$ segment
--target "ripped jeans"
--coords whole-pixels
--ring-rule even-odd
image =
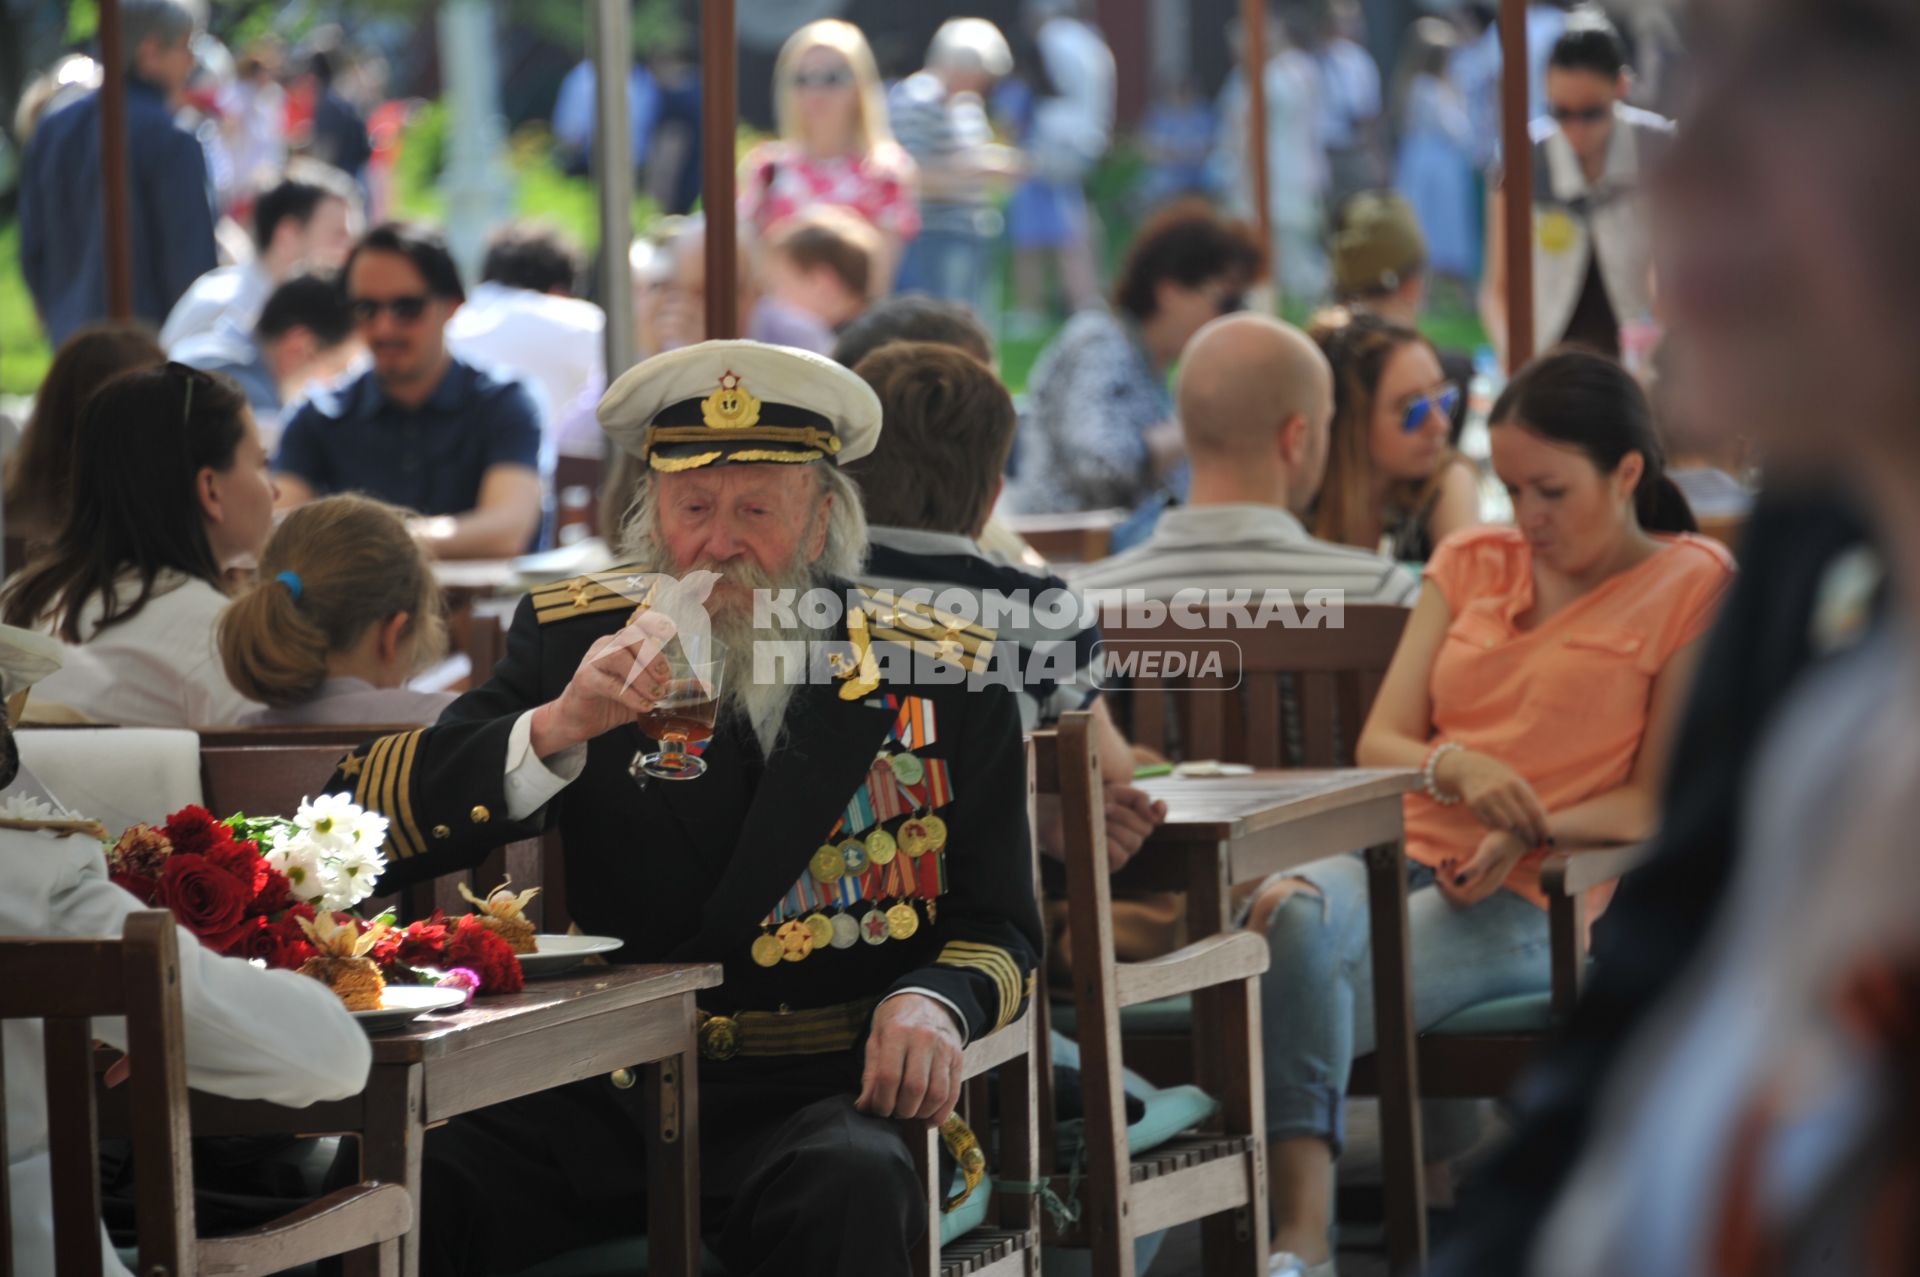
[[[1353,1059],[1375,1049],[1375,1030],[1366,864],[1359,854],[1319,860],[1287,875],[1310,881],[1320,892],[1298,891],[1272,912],[1268,927],[1271,966],[1263,979],[1261,1008],[1269,1140],[1313,1136],[1328,1140],[1337,1158],[1342,1148],[1345,1089]],[[1417,1031],[1426,1029],[1472,1004],[1507,996],[1544,991],[1549,987],[1549,928],[1547,912],[1504,889],[1470,908],[1459,908],[1439,892],[1430,868],[1408,863],[1408,886],[1413,1018]]]

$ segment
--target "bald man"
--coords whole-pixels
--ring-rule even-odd
[[[1313,538],[1297,516],[1313,503],[1326,469],[1333,398],[1331,369],[1317,347],[1301,330],[1273,318],[1243,312],[1212,321],[1197,332],[1182,354],[1176,400],[1192,472],[1189,503],[1166,511],[1148,540],[1121,554],[1069,574],[1076,589],[1139,591],[1144,598],[1168,599],[1180,590],[1251,591],[1257,605],[1264,590],[1287,589],[1298,602],[1307,590],[1340,590],[1346,603],[1412,604],[1419,584],[1407,570],[1378,554]]]

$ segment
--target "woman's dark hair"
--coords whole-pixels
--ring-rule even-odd
[[[146,328],[129,324],[103,324],[79,330],[61,346],[39,388],[18,452],[6,470],[5,508],[8,525],[34,525],[51,535],[63,518],[67,505],[73,459],[73,437],[85,406],[105,381],[126,370],[163,365],[167,356]]]
[[[1490,427],[1513,423],[1546,440],[1581,449],[1603,475],[1613,473],[1627,454],[1637,452],[1643,457],[1644,470],[1635,492],[1636,517],[1644,531],[1668,533],[1695,532],[1699,527],[1683,494],[1665,472],[1665,457],[1648,397],[1634,378],[1616,361],[1584,350],[1565,348],[1535,358],[1510,381],[1488,416]]]
[[[458,270],[442,236],[432,228],[401,222],[387,222],[367,232],[351,250],[340,274],[343,286],[350,277],[353,265],[360,255],[368,250],[406,257],[421,275],[431,295],[442,300],[465,301],[465,294]]]
[[[1151,318],[1157,310],[1156,294],[1159,283],[1169,280],[1190,288],[1224,275],[1235,279],[1241,287],[1251,286],[1266,274],[1266,254],[1254,232],[1241,222],[1220,217],[1205,200],[1187,199],[1170,204],[1154,215],[1133,241],[1119,277],[1114,296],[1116,306],[1139,321]]]
[[[195,491],[195,477],[203,468],[230,469],[247,428],[246,399],[230,379],[171,362],[160,368],[122,373],[100,388],[84,409],[73,442],[73,478],[69,511],[53,545],[0,594],[0,613],[7,624],[36,629],[54,617],[58,635],[70,643],[84,642],[78,620],[96,593],[104,601],[98,628],[130,619],[146,604],[160,571],[174,569],[219,587],[222,579]],[[122,598],[115,581],[129,572],[139,576],[132,598]]]
[[[1628,66],[1625,46],[1619,33],[1610,20],[1596,7],[1583,5],[1570,13],[1565,29],[1553,46],[1549,58],[1549,67],[1591,72],[1611,81],[1617,79]]]

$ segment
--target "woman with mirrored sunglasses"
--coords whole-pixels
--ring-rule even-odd
[[[1673,121],[1625,103],[1633,80],[1620,36],[1602,14],[1583,9],[1571,15],[1549,58],[1545,79],[1546,113],[1532,124],[1533,285],[1536,349],[1573,343],[1617,358],[1621,353],[1621,326],[1651,321],[1654,312],[1651,224],[1642,198],[1643,176],[1653,170],[1675,134]],[[1506,349],[1508,328],[1504,216],[1499,198],[1489,200],[1489,232],[1480,306],[1484,323],[1497,348]]]
[[[915,163],[891,133],[883,87],[870,46],[857,27],[840,20],[822,20],[802,26],[784,45],[774,67],[775,109],[779,137],[755,147],[741,166],[739,211],[743,223],[763,237],[774,225],[804,210],[823,204],[845,206],[880,230],[885,246],[873,293],[885,295],[906,245],[918,232],[921,224]]]
[[[1446,379],[1436,348],[1419,332],[1370,314],[1336,310],[1323,315],[1309,330],[1328,357],[1335,376],[1334,412],[1326,474],[1313,514],[1314,533],[1320,538],[1379,551],[1403,562],[1424,562],[1437,544],[1452,532],[1479,522],[1478,476],[1473,464],[1450,445],[1451,419],[1463,389]]]

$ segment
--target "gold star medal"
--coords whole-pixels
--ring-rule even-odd
[[[810,955],[814,946],[813,932],[805,923],[795,918],[781,925],[774,935],[781,948],[781,958],[788,962],[798,962]]]

